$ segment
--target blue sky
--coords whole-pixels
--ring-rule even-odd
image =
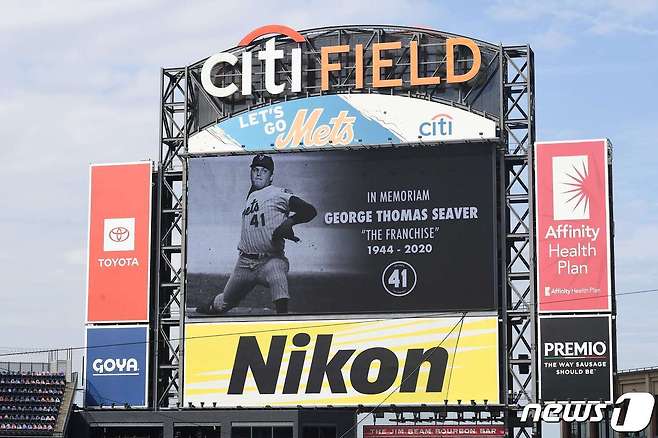
[[[337,24],[382,24],[419,25],[504,44],[530,44],[535,51],[537,139],[550,140],[609,137],[614,145],[615,240],[617,288],[619,292],[658,288],[658,157],[654,141],[658,137],[657,76],[658,1],[555,1],[409,2],[382,0],[375,2],[333,1],[290,2],[216,1],[167,2],[147,1],[40,1],[4,1],[0,25],[0,133],[1,189],[3,244],[0,253],[0,276],[3,280],[0,320],[3,333],[0,352],[36,347],[83,346],[88,179],[89,163],[158,159],[159,68],[185,65],[235,45],[249,31],[264,24],[279,23],[298,29]],[[658,326],[654,310],[658,305],[658,293],[623,296],[618,299],[619,367],[624,368],[658,365]]]

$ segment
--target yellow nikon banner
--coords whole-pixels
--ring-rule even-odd
[[[499,403],[498,335],[497,318],[493,316],[438,318],[363,319],[197,323],[186,324],[184,383],[184,402],[211,404],[216,401],[218,407],[247,407],[344,406],[390,404],[409,405],[454,403],[458,400]]]

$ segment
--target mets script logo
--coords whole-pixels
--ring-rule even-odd
[[[430,121],[420,123],[419,128],[419,136],[424,137],[438,137],[451,136],[453,133],[453,118],[447,114],[440,113],[433,116]]]
[[[253,199],[249,207],[245,208],[243,212],[243,216],[247,216],[251,214],[256,213],[259,211],[259,205],[257,200]]]

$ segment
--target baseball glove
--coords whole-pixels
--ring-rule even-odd
[[[275,229],[272,236],[273,240],[276,239],[285,239],[290,240],[294,242],[298,242],[301,240],[294,235],[293,225],[289,221],[285,221]]]

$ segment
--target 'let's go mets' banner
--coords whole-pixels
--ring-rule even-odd
[[[246,112],[212,125],[190,137],[188,147],[189,153],[222,153],[240,151],[261,151],[295,149],[309,149],[366,144],[398,144],[497,138],[495,122],[483,116],[453,106],[416,98],[374,94],[339,94],[297,99]]]
[[[456,403],[458,399],[484,401],[495,404],[499,401],[498,339],[497,318],[493,316],[455,316],[442,318],[407,318],[380,320],[372,319],[194,323],[186,324],[184,394],[184,403],[215,403],[222,407],[271,407],[379,405],[385,397],[385,404],[408,405]]]
[[[535,147],[536,185],[537,281],[539,312],[581,311],[611,311],[611,270],[608,154],[609,144],[607,140],[587,140],[581,141],[547,142],[537,143]]]

